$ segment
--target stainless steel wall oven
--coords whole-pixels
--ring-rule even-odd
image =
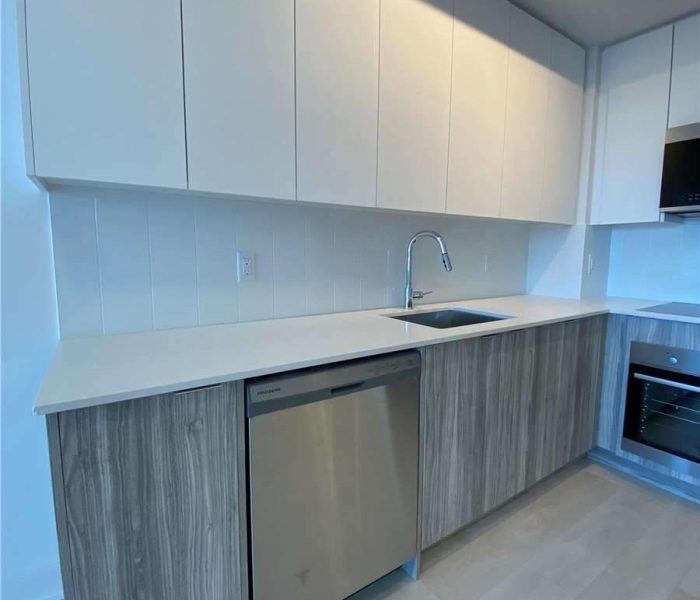
[[[677,472],[700,478],[700,351],[672,348],[651,344],[632,342],[622,442],[622,449],[672,469]]]

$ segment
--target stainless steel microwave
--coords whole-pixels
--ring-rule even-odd
[[[700,123],[674,128],[667,130],[663,167],[660,203],[660,212],[674,213],[679,215],[700,217]]]

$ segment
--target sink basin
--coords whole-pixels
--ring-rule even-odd
[[[407,313],[396,315],[388,315],[392,318],[416,324],[442,329],[471,325],[502,320],[507,319],[512,317],[495,315],[470,311],[462,309],[446,309],[444,310],[428,311]]]

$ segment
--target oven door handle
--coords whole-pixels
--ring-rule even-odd
[[[649,376],[644,374],[634,373],[633,378],[644,381],[664,385],[674,388],[697,393],[700,393],[700,387],[677,382],[670,380]]]

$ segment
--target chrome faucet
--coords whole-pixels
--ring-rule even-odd
[[[449,272],[453,270],[445,242],[438,233],[431,231],[421,231],[414,235],[408,244],[407,253],[407,261],[405,299],[404,308],[409,309],[413,308],[413,299],[421,299],[426,295],[432,293],[432,291],[414,291],[412,287],[412,257],[413,247],[417,240],[423,237],[430,237],[434,239],[439,246],[445,270]]]

